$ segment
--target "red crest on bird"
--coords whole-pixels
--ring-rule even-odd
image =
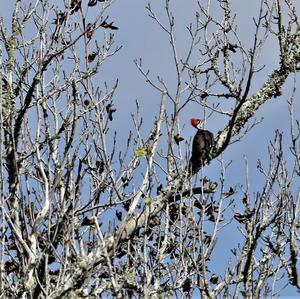
[[[199,125],[201,121],[202,120],[193,118],[189,121],[191,121],[191,125],[195,127],[196,129],[198,125]]]

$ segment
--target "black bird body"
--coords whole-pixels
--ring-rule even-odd
[[[191,119],[191,123],[197,130],[197,132],[194,137],[192,147],[192,153],[190,161],[191,169],[193,173],[197,172],[201,166],[204,159],[209,158],[212,148],[214,145],[214,135],[210,131],[201,129],[200,126],[201,121],[198,119]]]

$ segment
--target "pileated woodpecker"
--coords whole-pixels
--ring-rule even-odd
[[[192,155],[190,161],[190,170],[193,174],[197,172],[200,168],[205,158],[209,158],[209,155],[213,146],[214,146],[214,138],[213,134],[209,131],[201,129],[201,120],[192,118],[191,121],[191,125],[197,129],[197,133],[194,137],[192,147]]]

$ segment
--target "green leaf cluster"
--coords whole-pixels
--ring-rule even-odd
[[[149,155],[152,153],[152,147],[146,146],[142,147],[140,147],[135,150],[135,153],[136,157],[140,158],[144,156]]]

